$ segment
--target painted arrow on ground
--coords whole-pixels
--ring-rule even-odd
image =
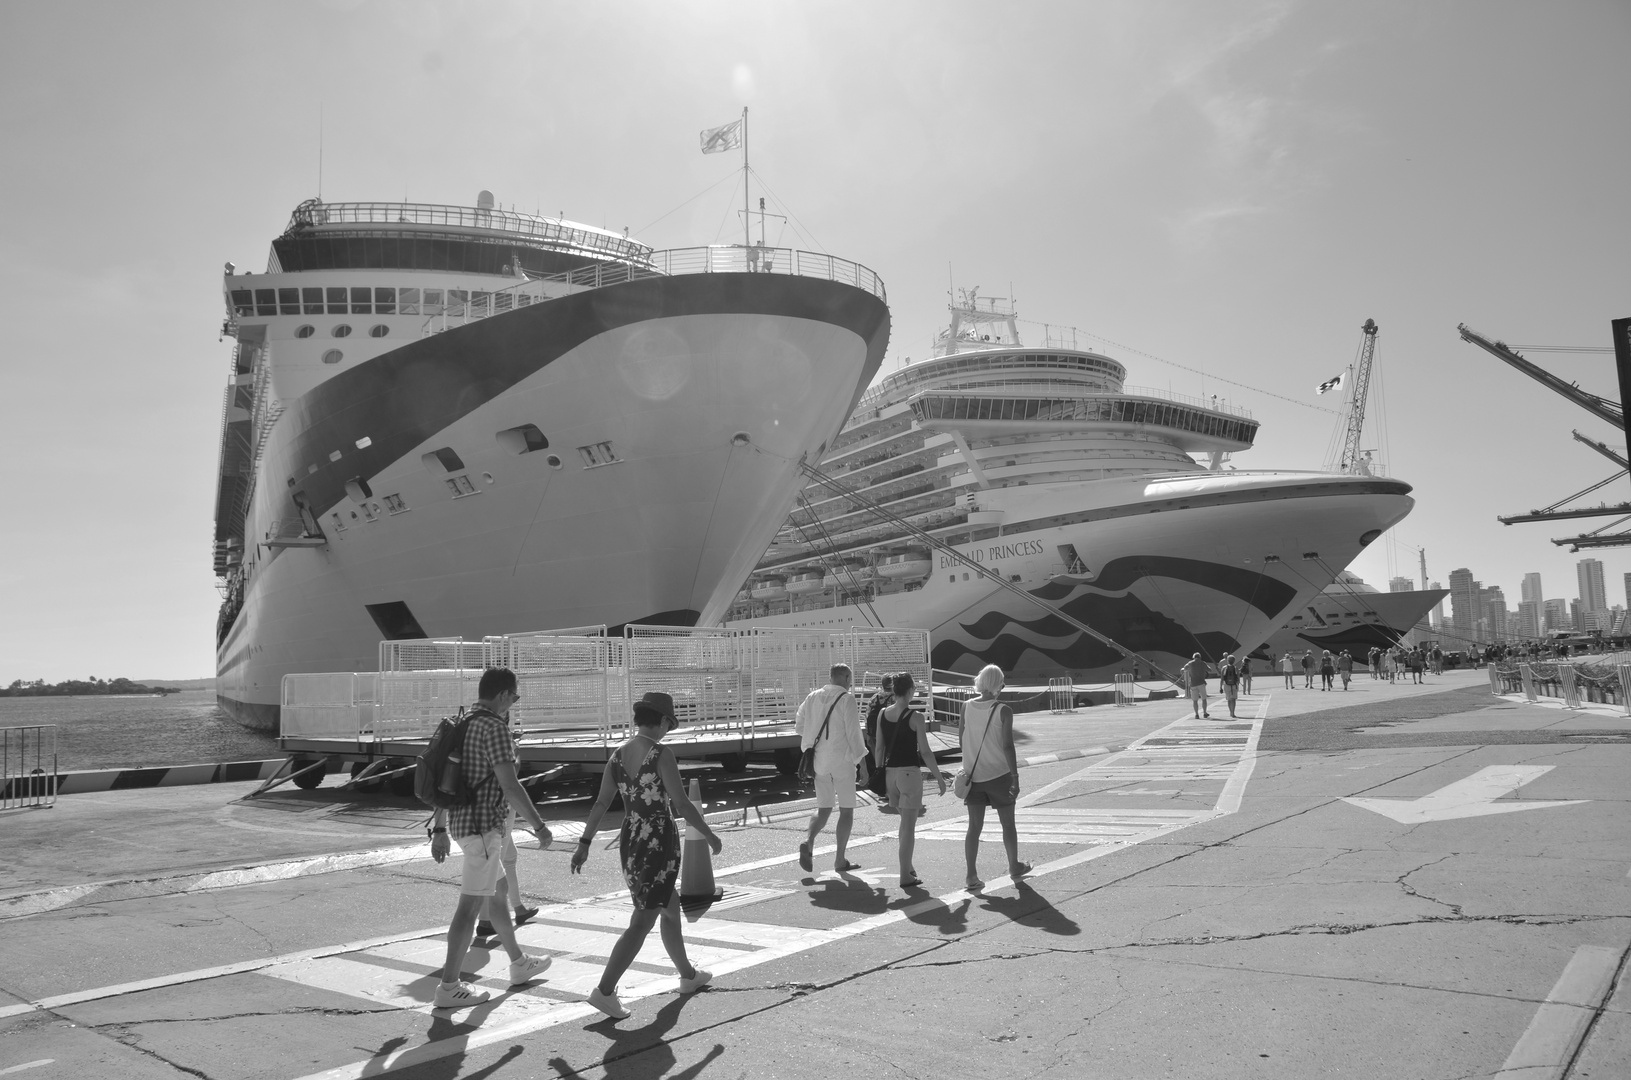
[[[1411,800],[1349,797],[1341,800],[1383,815],[1403,825],[1571,805],[1590,800],[1542,801],[1494,801],[1529,783],[1551,770],[1554,766],[1491,766],[1427,795]]]

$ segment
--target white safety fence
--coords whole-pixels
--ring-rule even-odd
[[[0,809],[33,808],[48,808],[54,805],[59,784],[56,753],[56,725],[25,725],[0,728]]]
[[[735,730],[790,721],[807,692],[828,682],[831,665],[848,663],[861,685],[880,682],[884,674],[909,672],[920,687],[930,686],[928,631],[859,629],[837,631],[773,628],[732,629],[630,626],[618,637],[599,626],[489,637],[478,643],[456,639],[382,642],[378,673],[287,674],[282,685],[281,732],[284,737],[369,741],[424,737],[440,719],[474,703],[482,669],[502,665],[516,672],[521,699],[511,712],[512,723],[529,735],[619,737],[629,729],[633,703],[650,690],[672,695],[678,719],[689,730]]]

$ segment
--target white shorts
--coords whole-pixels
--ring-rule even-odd
[[[814,778],[814,783],[818,808],[854,808],[856,804],[855,782],[856,774],[854,766],[837,775],[829,774],[817,774]]]
[[[1193,700],[1205,700],[1207,697],[1207,688],[1203,685],[1189,687],[1189,698]]]
[[[455,841],[463,854],[460,892],[465,895],[494,896],[497,883],[502,873],[502,857],[509,830],[501,827],[483,834],[456,837]]]

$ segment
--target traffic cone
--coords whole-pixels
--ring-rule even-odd
[[[682,908],[687,910],[704,909],[722,897],[723,889],[715,886],[709,845],[701,833],[686,825],[682,851],[682,863],[679,888]],[[700,807],[701,801],[700,782],[692,778],[689,799]]]

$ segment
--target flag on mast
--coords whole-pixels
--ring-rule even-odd
[[[1318,385],[1317,392],[1322,395],[1332,390],[1340,387],[1343,383],[1346,372],[1342,372]]]
[[[705,154],[723,152],[740,147],[742,143],[744,121],[740,119],[732,123],[700,132],[701,152]]]

